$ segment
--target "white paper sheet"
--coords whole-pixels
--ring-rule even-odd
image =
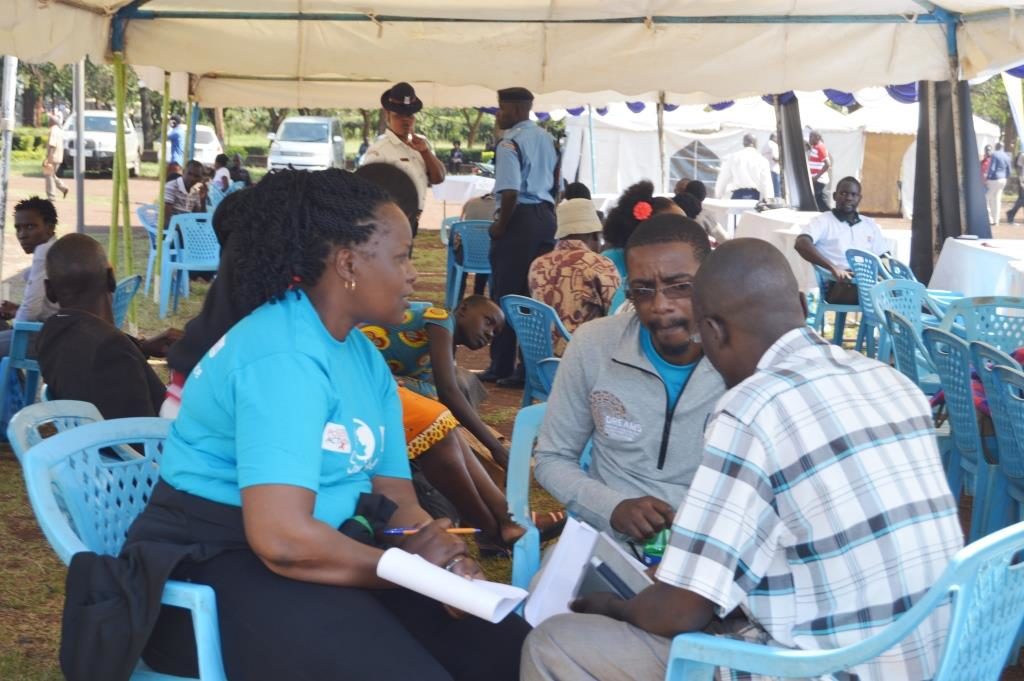
[[[545,566],[524,610],[525,619],[534,627],[554,615],[570,612],[569,603],[575,593],[585,567],[591,556],[599,535],[597,530],[570,517],[567,522],[550,558]]]
[[[377,574],[381,578],[493,623],[502,621],[529,594],[525,590],[509,585],[481,580],[469,580],[430,563],[421,557],[396,548],[386,550],[378,563]]]

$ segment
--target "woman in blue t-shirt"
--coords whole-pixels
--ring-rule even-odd
[[[482,574],[462,542],[445,532],[449,521],[434,521],[419,507],[410,479],[400,406],[391,372],[373,344],[355,328],[358,323],[395,324],[402,320],[416,275],[410,259],[412,238],[408,220],[378,187],[343,171],[273,173],[249,191],[241,206],[254,224],[238,236],[232,292],[252,313],[236,324],[197,364],[186,381],[180,413],[170,432],[152,501],[131,530],[126,547],[152,541],[198,546],[171,576],[212,586],[216,593],[225,671],[230,679],[518,679],[519,651],[529,627],[515,615],[496,625],[450,612],[434,601],[379,579],[375,569],[384,549],[396,545],[454,573],[471,578]],[[165,672],[181,674],[191,630],[171,610],[162,615],[144,658]],[[420,532],[391,541],[384,528],[419,526]]]

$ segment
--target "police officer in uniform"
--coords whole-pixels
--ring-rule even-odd
[[[534,95],[526,88],[516,87],[498,91],[499,109],[496,123],[506,133],[497,146],[495,158],[495,193],[500,196],[498,216],[490,228],[491,296],[496,301],[509,294],[529,296],[528,271],[533,259],[553,249],[556,224],[554,208],[558,183],[558,153],[554,139],[529,118]],[[521,387],[523,376],[515,373],[516,337],[509,324],[491,345],[491,366],[480,378],[487,381],[497,381],[501,387]]]
[[[416,114],[423,108],[423,102],[416,95],[414,88],[409,83],[401,82],[381,94],[381,105],[386,113],[387,130],[373,142],[359,160],[361,166],[373,163],[386,163],[400,168],[408,174],[416,186],[419,199],[419,213],[423,211],[428,187],[443,182],[446,174],[444,164],[438,159],[426,138],[414,132]],[[412,224],[413,236],[417,234],[419,214]]]

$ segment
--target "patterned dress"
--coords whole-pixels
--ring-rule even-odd
[[[426,302],[413,302],[400,325],[392,327],[369,325],[361,327],[362,331],[383,354],[389,367],[399,383],[399,396],[402,402],[404,423],[409,458],[414,459],[438,442],[458,426],[458,422],[446,407],[438,401],[429,352],[428,324],[436,324],[453,332],[453,322],[448,311]]]

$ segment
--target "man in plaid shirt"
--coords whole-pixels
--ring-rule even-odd
[[[707,428],[703,460],[674,524],[655,584],[628,601],[611,594],[594,594],[571,604],[577,614],[551,617],[529,636],[523,655],[523,681],[663,679],[672,635],[690,631],[729,634],[770,645],[810,650],[848,646],[877,634],[923,597],[963,542],[955,504],[944,478],[926,398],[912,383],[886,365],[826,343],[805,325],[806,310],[785,256],[764,240],[742,239],[727,242],[705,260],[696,279],[694,304],[705,352],[731,389],[720,400]],[[908,637],[876,659],[834,676],[838,679],[929,679],[935,674],[948,628],[948,606],[938,609]],[[752,678],[749,674],[721,669],[715,678]]]

